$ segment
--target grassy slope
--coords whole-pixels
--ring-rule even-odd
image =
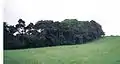
[[[91,43],[80,45],[76,45],[62,46],[52,47],[40,48],[32,49],[16,50],[5,50],[4,53],[4,60],[5,64],[120,64],[120,37],[105,37],[105,38],[95,41]]]

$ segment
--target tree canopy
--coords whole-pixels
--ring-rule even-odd
[[[99,38],[103,35],[105,35],[100,24],[99,24],[95,21],[94,20],[88,21],[79,21],[76,19],[66,19],[60,22],[59,21],[47,20],[41,20],[35,23],[36,24],[31,23],[26,26],[25,21],[21,19],[19,19],[18,22],[18,24],[11,26],[13,25],[9,25],[5,22],[3,23],[4,29],[3,28],[4,34],[4,49],[16,49],[27,48],[44,47],[51,46],[66,45],[81,44],[88,43],[86,42],[91,41]]]

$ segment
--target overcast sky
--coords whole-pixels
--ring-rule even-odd
[[[7,22],[12,25],[16,24],[19,19],[20,18],[21,18],[26,21],[27,24],[31,22],[35,23],[36,22],[39,20],[55,20],[61,21],[65,19],[77,19],[82,21],[83,20],[94,20],[100,24],[102,25],[103,29],[107,36],[108,35],[120,35],[120,1],[118,0],[5,0],[4,15],[4,21]]]

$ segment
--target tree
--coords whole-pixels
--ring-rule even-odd
[[[55,22],[52,20],[41,20],[35,23],[36,24],[31,23],[26,26],[25,23],[25,21],[21,19],[19,19],[17,24],[14,26],[9,25],[9,27],[4,21],[4,43],[5,49],[9,49],[26,48],[42,47],[53,46],[64,45],[79,44],[83,44],[89,42],[87,41],[91,41],[99,38],[103,35],[104,35],[104,33],[100,24],[99,24],[93,20],[89,21],[79,21],[76,19],[66,19],[61,22],[57,21]],[[14,36],[14,35],[17,31],[18,33],[18,34]]]
[[[12,49],[23,48],[24,46],[20,41],[20,40],[16,38],[13,34],[16,30],[15,27],[10,25],[9,27],[8,25],[5,21],[3,24],[3,30],[4,28],[3,32],[4,30],[4,36],[3,34],[4,40],[4,49]]]

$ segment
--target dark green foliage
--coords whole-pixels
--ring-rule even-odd
[[[100,24],[99,24],[93,20],[89,21],[79,21],[75,19],[66,19],[61,22],[55,21],[57,22],[55,22],[51,20],[44,20],[38,21],[35,25],[32,23],[31,23],[26,26],[25,25],[25,20],[24,22],[21,18],[15,26],[8,26],[4,21],[4,49],[9,49],[26,48],[43,47],[51,46],[66,45],[79,44],[83,44],[89,41],[93,41],[92,40],[100,38],[100,37],[105,34],[104,33]],[[17,35],[13,35],[17,32],[19,33]]]
[[[14,26],[8,26],[4,21],[4,26],[3,24],[4,28],[3,27],[4,35],[4,49],[10,49],[23,48],[24,46],[24,44],[20,42],[20,40],[15,36],[13,34],[16,30]]]

